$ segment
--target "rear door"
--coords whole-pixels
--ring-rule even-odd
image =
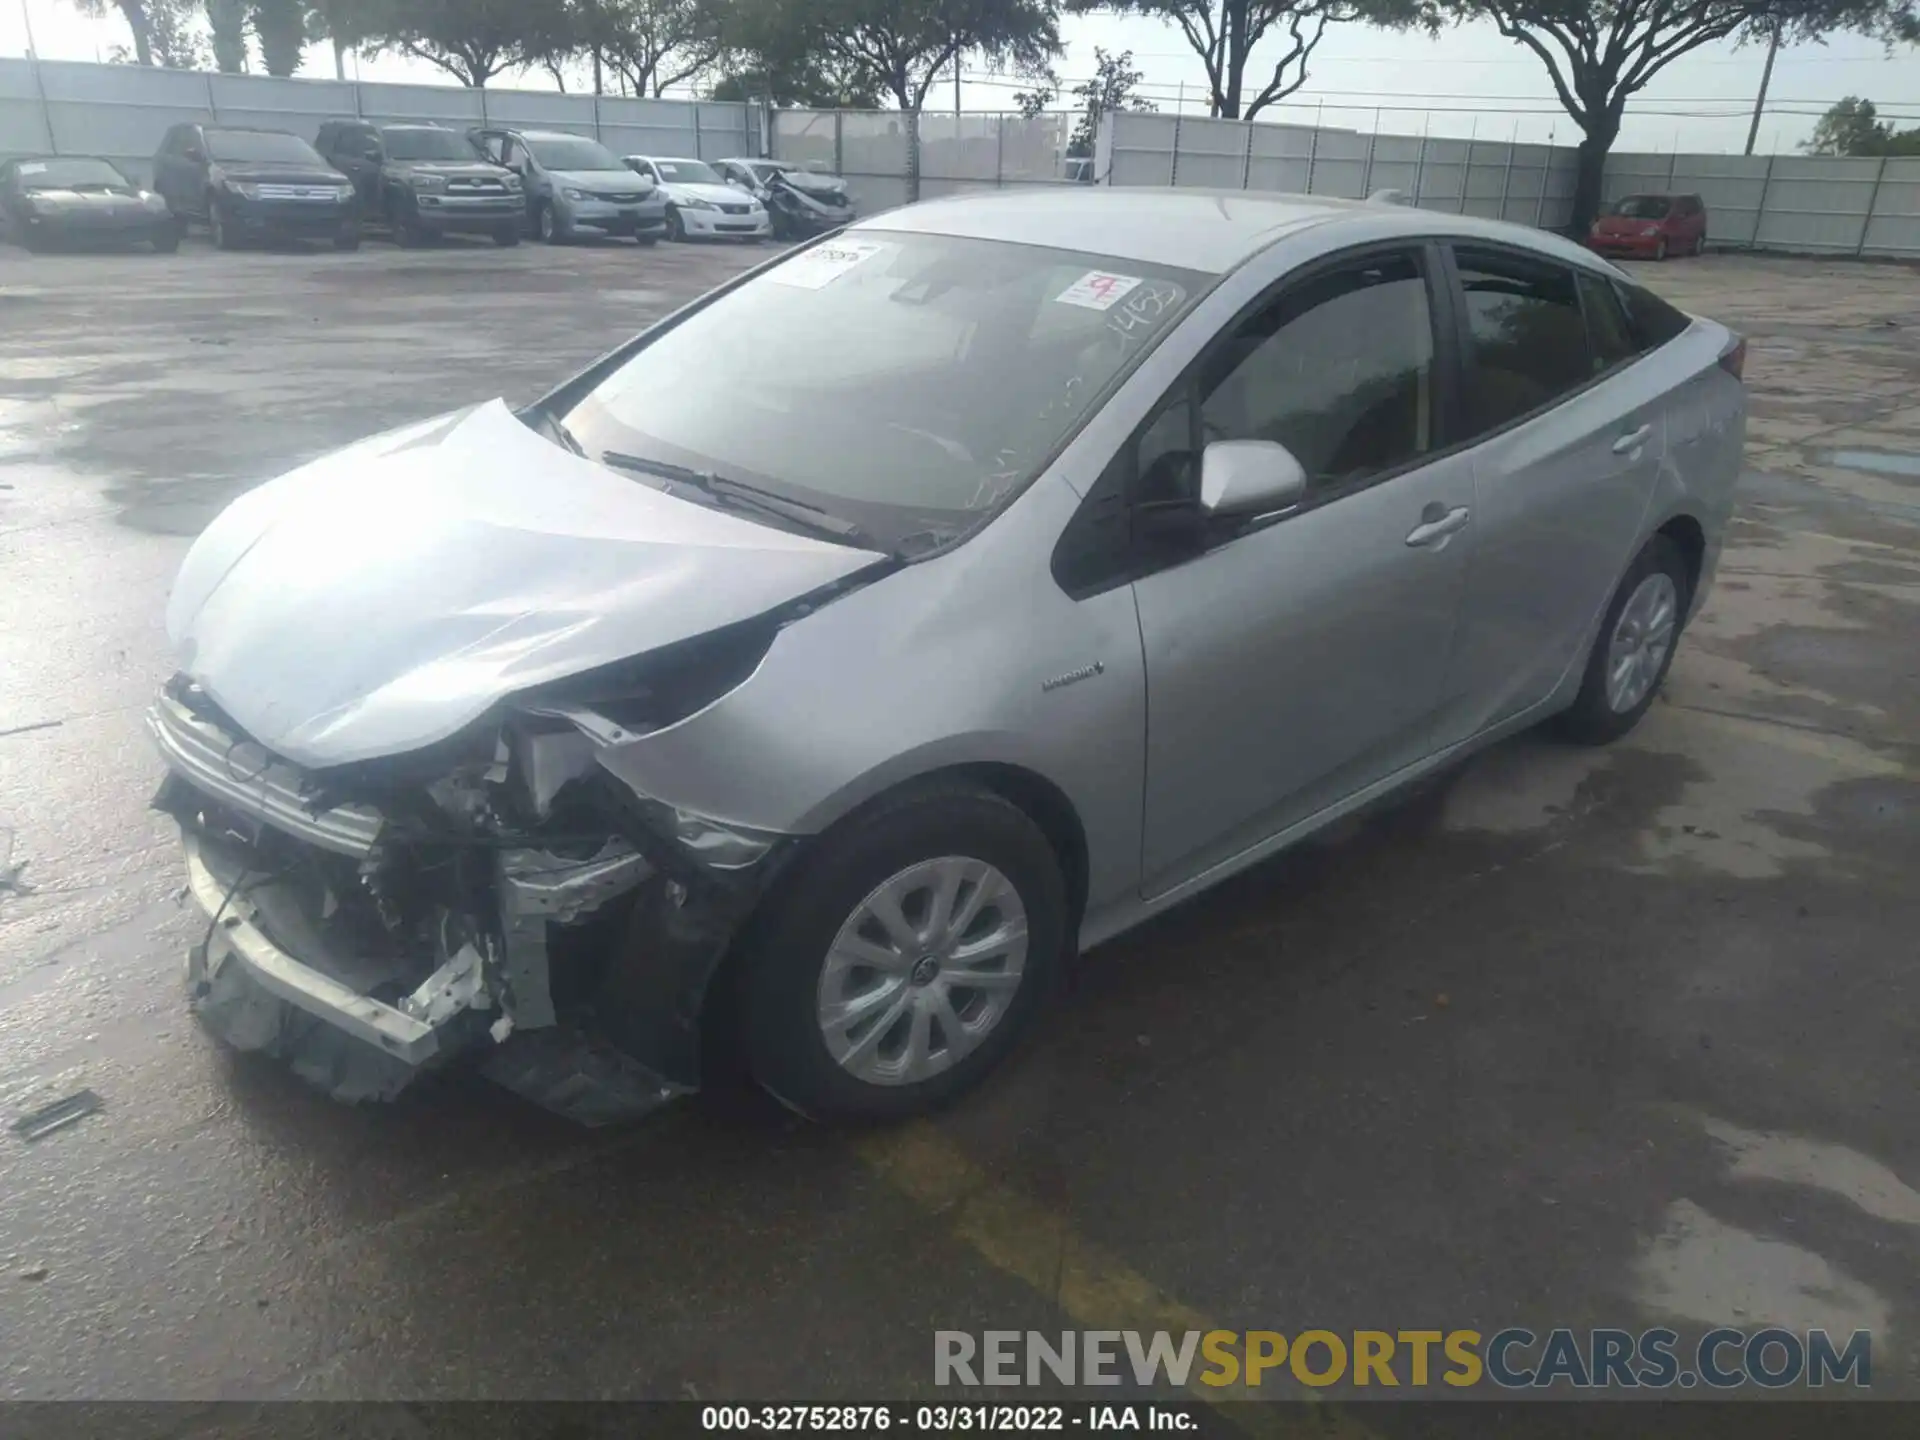
[[[1447,305],[1436,250],[1412,243],[1335,256],[1278,289],[1228,327],[1143,429],[1132,452],[1134,509],[1140,517],[1192,502],[1204,445],[1218,440],[1265,439],[1286,445],[1309,475],[1309,489],[1298,510],[1238,531],[1176,538],[1134,586],[1148,677],[1149,714],[1143,870],[1146,893],[1160,895],[1427,754],[1473,530],[1471,461],[1445,449],[1447,359],[1435,346],[1436,320]]]
[[[1660,367],[1635,364],[1636,349],[1617,295],[1606,279],[1529,251],[1459,243],[1451,248],[1455,301],[1461,329],[1464,425],[1471,437],[1477,534],[1438,733],[1442,745],[1461,741],[1543,702],[1585,653],[1587,638],[1632,556],[1667,445]]]

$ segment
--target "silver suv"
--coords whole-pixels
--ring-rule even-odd
[[[560,243],[587,235],[631,236],[643,245],[652,245],[666,230],[666,200],[650,178],[635,173],[596,140],[565,132],[481,128],[469,131],[469,139],[483,157],[514,172],[522,179],[532,231],[545,243]]]

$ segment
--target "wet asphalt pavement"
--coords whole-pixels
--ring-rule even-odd
[[[622,1132],[580,1133],[479,1082],[450,1076],[388,1108],[344,1109],[215,1046],[185,1014],[176,839],[145,805],[159,774],[138,714],[168,666],[161,613],[170,578],[195,530],[245,486],[361,434],[495,393],[519,403],[757,252],[614,248],[217,255],[193,241],[177,256],[0,257],[0,1115],[91,1086],[105,1110],[32,1145],[0,1130],[0,1397],[910,1397],[931,1392],[934,1329],[1617,1327],[1871,1327],[1876,1393],[1920,1394],[1920,888],[1920,279],[1907,269],[1721,256],[1646,272],[1668,296],[1750,335],[1751,471],[1710,610],[1684,640],[1666,695],[1627,743],[1595,753],[1522,736],[1412,799],[1261,868],[1091,956],[1036,1043],[980,1094],[934,1123],[854,1136],[807,1128],[746,1092],[703,1097]]]

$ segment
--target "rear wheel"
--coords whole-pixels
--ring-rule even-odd
[[[1581,744],[1605,744],[1630,732],[1650,706],[1670,666],[1687,607],[1690,589],[1686,562],[1678,547],[1663,534],[1650,538],[1618,585],[1589,655],[1580,691],[1573,705],[1556,721],[1563,734]]]
[[[741,1032],[748,1066],[762,1085],[800,1112],[820,1118],[889,1119],[929,1110],[969,1089],[1004,1059],[1036,1017],[1060,967],[1067,938],[1066,892],[1059,863],[1048,841],[1026,814],[998,795],[969,785],[943,782],[905,791],[842,824],[774,892],[747,932],[739,975]]]
[[[1657,240],[1653,255],[1653,259],[1657,262],[1664,261],[1668,258],[1668,242],[1664,236]]]

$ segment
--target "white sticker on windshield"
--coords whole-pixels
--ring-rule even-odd
[[[1068,304],[1101,311],[1107,310],[1141,283],[1141,277],[1089,270],[1055,298],[1055,303]]]
[[[17,166],[17,173],[21,175],[30,175],[44,173],[47,167],[44,162],[23,162]]]
[[[767,272],[766,279],[801,288],[820,289],[851,269],[890,247],[884,242],[854,239],[837,239],[816,245]]]

